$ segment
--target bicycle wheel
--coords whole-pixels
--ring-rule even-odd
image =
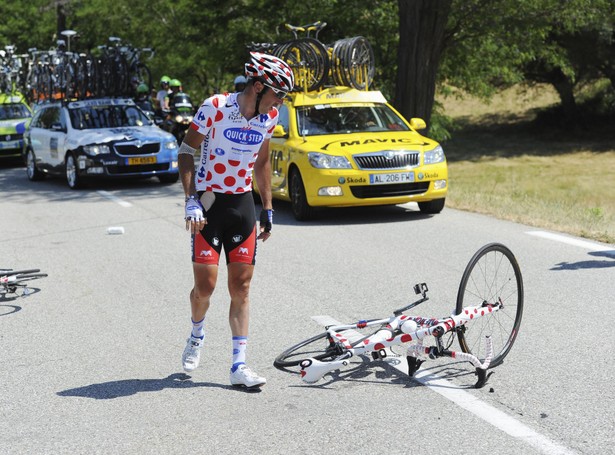
[[[274,366],[278,368],[291,367],[299,365],[301,361],[309,358],[313,358],[320,361],[330,361],[334,359],[342,353],[337,345],[332,345],[329,341],[327,332],[324,332],[303,341],[287,349],[277,356],[274,361]],[[341,330],[340,334],[347,334],[349,338],[354,338],[350,343],[353,347],[382,328],[379,324],[378,326],[371,327],[366,331],[358,332],[361,336],[357,338],[355,329]]]
[[[520,327],[523,310],[524,294],[522,277],[519,265],[514,255],[509,248],[499,243],[492,243],[484,246],[475,253],[463,273],[457,297],[456,308],[456,313],[460,314],[466,306],[479,306],[485,302],[492,303],[498,302],[502,304],[501,309],[488,315],[474,319],[457,330],[461,351],[477,356],[483,362],[486,354],[486,336],[491,336],[493,347],[493,357],[490,364],[490,368],[501,364],[513,345]]]
[[[327,50],[323,44],[312,38],[302,38],[288,42],[276,49],[276,55],[286,62],[291,68],[295,76],[295,91],[303,91],[301,90],[313,91],[319,88],[324,84],[329,71],[329,58]]]

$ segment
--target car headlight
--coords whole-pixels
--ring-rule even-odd
[[[167,149],[173,149],[178,148],[178,144],[177,144],[176,140],[172,140],[172,141],[165,142],[164,147]]]
[[[87,154],[92,156],[102,154],[109,154],[110,152],[108,145],[100,145],[96,144],[94,145],[88,145],[83,147],[83,151]]]
[[[439,145],[432,150],[424,152],[424,165],[430,164],[434,164],[439,163],[445,161],[445,155],[442,147]]]
[[[321,169],[340,168],[352,168],[347,158],[340,156],[335,156],[317,152],[308,152],[308,159],[310,163],[313,167]]]

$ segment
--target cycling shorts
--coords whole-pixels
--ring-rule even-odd
[[[206,213],[207,223],[201,232],[192,235],[192,261],[196,263],[214,265],[218,265],[221,252],[224,247],[227,264],[232,263],[244,263],[254,265],[256,254],[256,220],[254,203],[252,192],[233,194],[215,193],[216,198],[213,204]],[[203,192],[198,192],[200,198]]]

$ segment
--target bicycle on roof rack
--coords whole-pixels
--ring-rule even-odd
[[[286,28],[293,33],[294,38],[282,43],[257,43],[253,42],[247,46],[249,50],[268,53],[277,56],[289,64],[295,76],[295,91],[309,92],[318,90],[326,85],[348,86],[361,90],[368,90],[373,81],[375,70],[375,62],[373,50],[369,42],[365,37],[359,36],[337,40],[332,45],[327,45],[318,39],[318,34],[328,23],[318,21],[313,23],[299,26],[285,24]],[[299,33],[305,33],[306,37],[299,37]]]
[[[25,269],[21,270],[5,269],[0,269],[0,297],[9,294],[17,294],[18,288],[22,291],[21,296],[25,296],[33,292],[32,288],[29,287],[29,283],[34,280],[49,276],[45,273],[40,273],[40,269]]]
[[[391,316],[379,319],[361,320],[348,324],[338,324],[326,327],[324,332],[303,341],[285,350],[275,358],[274,366],[283,370],[299,366],[302,380],[307,383],[315,383],[331,372],[349,366],[353,357],[371,354],[372,360],[381,360],[391,356],[406,356],[409,376],[413,376],[425,360],[446,357],[469,362],[475,367],[475,373],[478,377],[475,387],[480,388],[485,385],[489,376],[488,370],[501,364],[510,351],[518,334],[523,313],[524,295],[522,275],[517,260],[509,248],[499,243],[490,243],[479,249],[473,256],[464,270],[458,291],[455,310],[451,316],[440,318],[413,316],[404,313],[429,299],[427,295],[428,287],[424,282],[414,286],[415,294],[422,294],[420,299],[402,308],[395,310]],[[455,340],[459,343],[461,351],[450,350]]]

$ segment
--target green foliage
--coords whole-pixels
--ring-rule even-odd
[[[107,42],[108,36],[117,36],[137,46],[156,48],[156,56],[148,62],[155,80],[164,74],[181,80],[186,90],[197,100],[217,91],[231,90],[234,77],[241,73],[248,54],[246,45],[251,42],[283,42],[293,37],[283,24],[302,25],[320,20],[328,23],[318,37],[328,45],[339,39],[358,35],[365,36],[373,46],[376,59],[376,76],[372,87],[382,91],[389,100],[395,98],[399,36],[399,13],[397,0],[313,0],[309,1],[283,0],[131,0],[14,0],[0,2],[0,46],[14,43],[23,54],[31,47],[46,49],[55,45],[59,11],[64,13],[66,27],[78,31],[80,38],[73,43],[76,49],[87,51]],[[453,0],[437,80],[439,92],[450,85],[487,100],[497,91],[530,78],[548,80],[555,71],[564,75],[573,86],[603,76],[615,84],[615,3],[611,0]],[[435,133],[446,137],[449,126],[436,106],[431,123]]]

